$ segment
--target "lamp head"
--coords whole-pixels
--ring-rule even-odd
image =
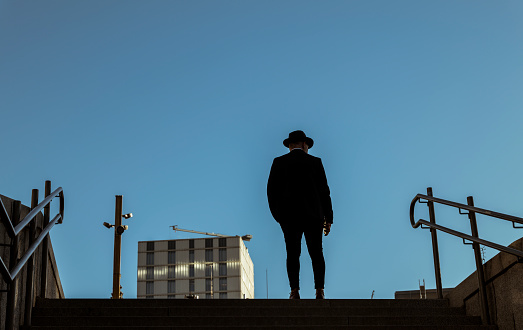
[[[133,214],[131,213],[126,214],[122,215],[123,218],[128,219],[133,217]]]

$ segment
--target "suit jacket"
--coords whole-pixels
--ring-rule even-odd
[[[324,169],[320,158],[309,155],[300,149],[294,149],[290,152],[274,159],[268,180],[267,191],[269,206],[274,219],[281,224],[318,223],[323,223],[324,219],[329,223],[333,223],[333,214],[330,193]]]

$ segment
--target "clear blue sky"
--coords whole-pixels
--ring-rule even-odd
[[[101,225],[103,221],[113,222],[115,194],[124,195],[124,211],[135,214],[123,238],[122,279],[124,297],[136,297],[137,241],[190,237],[170,230],[169,226],[234,235],[253,234],[253,240],[247,243],[255,267],[255,297],[266,298],[265,273],[268,268],[270,298],[288,298],[283,237],[267,206],[266,181],[273,158],[287,152],[281,143],[291,130],[302,129],[316,141],[310,153],[323,159],[334,205],[334,226],[323,244],[327,264],[326,291],[327,298],[369,298],[374,289],[376,298],[392,298],[395,290],[416,289],[419,278],[434,286],[430,233],[410,226],[407,212],[411,199],[431,185],[438,197],[464,202],[472,194],[478,206],[515,215],[523,216],[522,139],[523,95],[523,3],[519,1],[229,1],[28,1],[0,0],[0,193],[30,205],[31,188],[43,189],[46,178],[64,189],[66,199],[65,220],[51,235],[66,297],[109,297],[111,292],[113,233]],[[458,239],[440,234],[443,285],[453,287],[474,270],[473,251]],[[481,236],[506,245],[523,235],[509,224],[478,218]],[[436,210],[437,222],[467,231],[468,218],[439,206]],[[312,270],[307,252],[302,253],[302,297],[313,297]],[[417,207],[417,217],[428,218],[424,204]]]

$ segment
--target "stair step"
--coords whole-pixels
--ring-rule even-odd
[[[70,326],[82,324],[87,324],[95,326],[131,326],[135,325],[166,326],[178,325],[181,326],[203,326],[207,325],[232,326],[243,326],[258,325],[268,326],[291,325],[370,325],[481,325],[481,320],[478,318],[463,316],[414,316],[400,317],[336,316],[325,317],[321,316],[274,316],[270,317],[240,316],[231,317],[219,316],[203,316],[195,317],[189,316],[167,317],[152,317],[134,316],[118,317],[96,316],[79,317],[69,316],[35,316],[33,319],[33,325],[44,325],[51,324],[59,326]]]
[[[104,299],[46,299],[37,301],[33,314],[33,329],[79,330],[86,329],[212,329],[324,329],[383,330],[389,329],[422,330],[497,330],[496,326],[482,326],[480,318],[467,316],[463,308],[450,308],[447,300],[376,300],[354,299],[298,300],[279,299],[273,300],[246,300],[234,299],[224,300],[148,299],[124,299],[120,300]]]
[[[283,314],[287,316],[401,316],[434,315],[464,315],[464,310],[461,308],[445,308],[439,307],[427,309],[418,307],[414,308],[392,307],[393,308],[379,307],[375,308],[369,307],[299,307],[295,306],[285,307],[273,307],[265,306],[256,308],[243,306],[239,307],[205,306],[201,307],[160,307],[156,308],[148,307],[113,307],[103,308],[81,307],[57,308],[36,308],[32,316],[110,316],[114,317],[131,315],[134,316],[234,316],[238,315],[247,316],[264,316],[269,317],[274,315]]]
[[[193,306],[198,307],[207,306],[236,307],[240,306],[251,307],[277,307],[296,306],[325,307],[396,307],[411,308],[418,307],[423,308],[448,307],[448,300],[396,299],[327,299],[323,300],[305,299],[298,300],[280,299],[254,299],[250,300],[236,299],[211,300],[203,299],[194,300],[186,299],[123,299],[119,300],[111,299],[45,299],[37,301],[37,307],[93,307],[97,308],[114,307],[171,307],[182,306],[189,307]]]
[[[474,325],[430,326],[423,326],[341,326],[329,326],[328,330],[414,330],[497,330],[497,326],[478,326]],[[241,326],[199,326],[195,327],[191,326],[178,326],[174,327],[170,326],[161,326],[155,327],[155,329],[166,330],[198,330],[221,329],[250,330],[248,329],[263,330],[271,330],[280,329],[284,330],[299,329],[309,329],[314,330],[326,328],[322,325],[317,326],[303,325],[298,326]],[[30,330],[88,330],[92,329],[99,330],[108,330],[112,329],[116,330],[131,329],[140,330],[151,329],[151,326],[102,326],[98,327],[92,326],[56,326],[32,326]]]

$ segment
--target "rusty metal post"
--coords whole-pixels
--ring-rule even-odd
[[[42,272],[40,286],[40,296],[43,300],[46,298],[47,290],[48,263],[49,238],[48,234],[44,239],[42,243],[42,251],[41,266]],[[45,206],[44,211],[44,215],[42,228],[44,228],[49,224],[50,220],[50,203]],[[51,194],[51,181],[47,180],[45,183],[45,198]]]
[[[430,227],[431,237],[432,239],[433,255],[435,274],[437,294],[438,299],[443,299],[441,276],[440,264],[439,255],[439,250],[438,246],[437,233],[436,229]],[[434,203],[429,200],[427,204],[429,209],[430,223],[436,224],[434,208]],[[432,187],[427,187],[427,196],[433,197]]]
[[[114,253],[113,276],[113,284],[112,299],[121,299],[120,288],[120,282],[121,276],[120,272],[121,262],[121,234],[117,233],[118,228],[122,225],[122,195],[116,195],[115,216],[115,222],[114,227],[115,231],[114,242]]]
[[[19,287],[18,282],[18,277],[15,277],[10,284],[7,299],[7,300],[5,330],[13,330],[15,323],[15,314],[17,303],[18,289]],[[10,255],[9,260],[9,268],[10,270],[14,268],[18,262],[18,251],[19,239],[17,235],[11,239]],[[13,208],[11,217],[13,226],[16,226],[20,221],[20,217],[21,201],[14,201],[12,205]]]
[[[483,267],[481,254],[480,247],[479,243],[473,242],[472,245],[474,252],[477,270],[478,285],[479,291],[479,298],[481,310],[482,317],[482,321],[484,325],[490,325],[490,317],[488,307],[488,302],[486,293],[486,289],[484,271]],[[475,212],[469,210],[469,218],[471,226],[471,236],[478,238],[479,236],[478,232],[476,219]],[[467,196],[467,205],[474,206],[473,196]]]
[[[32,311],[34,296],[34,269],[35,271],[34,263],[35,259],[33,254],[27,261],[26,276],[26,294],[25,301],[24,322],[24,326],[27,327],[31,326]],[[29,226],[29,233],[28,246],[31,246],[35,239],[36,227],[36,216],[31,222]],[[31,205],[31,209],[34,209],[38,204],[38,197],[39,193],[38,189],[33,189],[32,192]]]

